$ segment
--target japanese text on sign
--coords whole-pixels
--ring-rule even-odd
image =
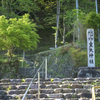
[[[94,29],[87,29],[87,47],[88,61],[88,67],[95,67],[95,57],[94,44]]]

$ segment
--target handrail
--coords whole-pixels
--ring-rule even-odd
[[[42,63],[42,64],[41,64],[33,78],[28,87],[25,93],[24,94],[23,98],[21,99],[24,100],[32,84],[36,77],[36,76],[40,70],[41,69],[44,62],[44,59]]]
[[[95,89],[96,89],[100,88],[100,86],[93,86],[92,89],[92,100],[96,100],[95,93]]]
[[[92,100],[95,100],[95,89],[93,85],[92,90]]]

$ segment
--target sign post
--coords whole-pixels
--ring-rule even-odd
[[[88,62],[88,67],[95,67],[95,56],[94,43],[94,29],[87,29],[87,48]]]

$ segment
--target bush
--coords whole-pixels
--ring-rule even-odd
[[[72,48],[74,47],[70,48],[70,53],[72,58],[74,62],[74,65],[78,67],[85,66],[87,66],[87,52],[83,50],[80,49],[82,48]]]
[[[0,72],[2,76],[0,78],[6,78],[4,77],[8,78],[12,78],[16,77],[17,73],[18,75],[19,66],[19,62],[20,61],[16,60],[12,62],[1,62],[0,65]]]

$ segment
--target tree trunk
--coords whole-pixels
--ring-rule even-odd
[[[98,14],[98,2],[99,1],[95,0],[96,10],[96,14]],[[98,34],[98,40],[100,43],[100,37],[99,28],[99,24],[98,26],[98,30],[97,28]]]
[[[2,8],[4,8],[4,0],[2,0]]]
[[[78,0],[76,0],[76,4],[77,16],[77,23],[78,21]],[[80,37],[79,34],[79,29],[80,31],[79,27],[77,27],[77,31],[78,35],[77,34],[78,42]]]
[[[10,10],[12,14],[12,9],[11,5],[13,1],[11,0],[10,6]],[[12,15],[12,17],[13,17],[13,16]]]
[[[8,57],[9,55],[8,61],[11,62],[13,54],[13,50],[11,49],[9,49],[8,52]]]
[[[66,30],[65,23],[65,18],[63,16],[63,44],[65,44],[65,28]]]
[[[59,21],[60,9],[60,0],[57,0],[57,24],[56,22],[57,26],[55,27],[57,27],[56,31],[55,40],[55,48],[57,48],[57,46],[58,34],[59,25]]]

